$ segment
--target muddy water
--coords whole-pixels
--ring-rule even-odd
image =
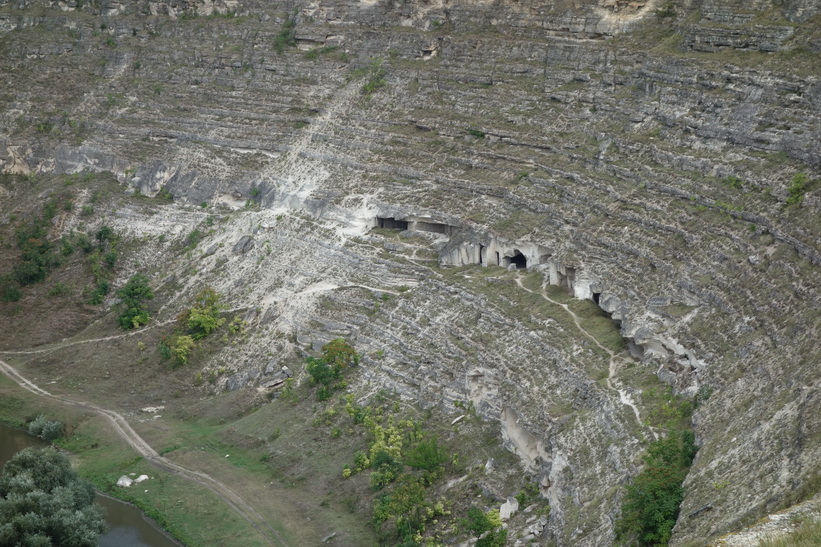
[[[120,501],[97,494],[96,502],[104,508],[109,526],[109,531],[98,541],[98,547],[177,547],[179,544],[172,540],[151,522],[136,508]],[[30,446],[40,447],[46,445],[46,443],[19,430],[0,425],[0,467],[18,451]]]

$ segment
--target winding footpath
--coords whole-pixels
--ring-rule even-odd
[[[13,367],[0,359],[0,371],[10,378],[22,388],[33,394],[53,400],[63,404],[92,411],[105,417],[118,435],[122,438],[143,458],[162,470],[184,478],[209,489],[234,511],[246,520],[266,539],[273,545],[287,545],[277,531],[250,505],[225,484],[205,473],[189,469],[162,456],[147,443],[131,426],[121,414],[87,402],[73,400],[66,397],[49,393],[26,378]],[[110,337],[93,341],[110,339],[116,337]]]
[[[577,329],[582,335],[590,340],[599,348],[608,354],[610,358],[609,363],[608,376],[606,379],[606,383],[609,389],[618,393],[620,403],[631,408],[640,427],[646,427],[643,422],[639,411],[629,394],[623,389],[619,387],[617,378],[619,355],[603,345],[582,326],[577,315],[565,304],[552,299],[546,293],[543,285],[538,293],[526,287],[522,282],[522,277],[517,277],[516,282],[519,287],[526,291],[534,294],[538,294],[547,301],[564,309],[571,317]],[[654,438],[658,440],[658,435],[653,427],[649,427]]]

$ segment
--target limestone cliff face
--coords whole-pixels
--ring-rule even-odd
[[[818,1],[715,1],[375,2],[325,1],[272,5],[266,2],[1,2],[0,166],[8,172],[111,170],[125,185],[150,195],[166,189],[178,203],[154,220],[118,212],[120,227],[140,236],[187,232],[206,216],[174,209],[204,202],[230,210],[255,202],[261,210],[234,214],[202,244],[206,255],[172,263],[172,272],[202,271],[180,293],[207,281],[229,294],[234,303],[260,309],[253,319],[262,333],[296,334],[300,345],[344,334],[382,358],[368,358],[360,394],[382,385],[425,404],[453,408],[453,401],[472,401],[539,480],[552,508],[547,538],[566,545],[609,543],[625,482],[636,473],[641,442],[655,433],[642,423],[653,408],[641,389],[654,374],[685,395],[713,392],[693,418],[700,445],[673,541],[702,541],[781,505],[816,478],[821,454],[818,388],[821,263],[821,197],[812,182],[821,180],[821,42]],[[613,315],[633,355],[593,343],[530,277],[516,281],[487,266],[522,266]],[[263,347],[252,345],[231,361],[231,388],[260,382]],[[417,237],[395,242],[365,232],[379,226],[409,230]],[[294,47],[276,48],[288,17],[296,20]],[[156,264],[168,247],[146,247],[144,264]],[[797,202],[796,174],[809,180]],[[235,246],[242,235],[256,244]]]

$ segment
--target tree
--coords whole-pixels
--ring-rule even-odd
[[[52,447],[23,449],[7,462],[0,478],[0,545],[30,545],[35,546],[58,545],[68,547],[94,547],[107,526],[101,508],[94,504],[94,488],[74,472],[65,456]]]
[[[121,328],[128,330],[148,323],[150,316],[145,306],[144,302],[154,298],[153,292],[148,283],[148,278],[142,274],[135,274],[129,280],[124,287],[117,292],[117,296],[121,299],[121,303],[123,310],[118,318]]]
[[[194,304],[187,314],[186,319],[191,336],[196,340],[203,338],[224,324],[225,318],[219,317],[222,310],[222,305],[220,301],[220,295],[213,289],[209,287],[200,292],[194,299]]]

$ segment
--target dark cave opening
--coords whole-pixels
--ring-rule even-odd
[[[600,299],[601,293],[598,293],[594,292],[593,294],[592,292],[592,297],[595,304],[598,305],[600,304]]]
[[[391,217],[387,218],[383,218],[377,217],[377,226],[380,228],[402,230],[407,230],[409,226],[408,221],[400,220]]]
[[[451,235],[453,231],[453,227],[446,224],[440,223],[421,221],[416,221],[414,227],[415,230],[422,231]]]
[[[514,250],[514,255],[510,259],[510,263],[515,265],[517,269],[527,269],[527,260],[525,256],[518,250]]]
[[[484,262],[485,246],[484,246],[480,244],[479,247],[479,264],[482,266]]]

